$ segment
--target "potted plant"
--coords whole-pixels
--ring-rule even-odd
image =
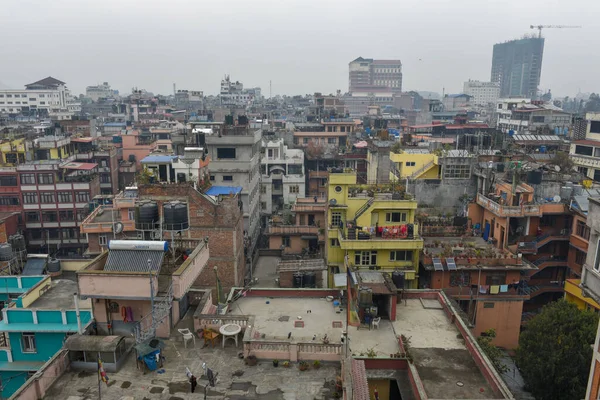
[[[258,360],[257,359],[255,355],[250,355],[246,357],[245,361],[248,366],[253,366],[257,365]]]
[[[283,367],[285,368],[289,368],[290,364],[289,361],[284,361],[282,364]]]
[[[321,366],[321,362],[319,360],[315,360],[313,363],[313,368],[315,369],[319,369]]]
[[[279,363],[279,360],[275,359],[272,361],[274,367],[278,367]]]
[[[299,366],[299,370],[301,371],[305,371],[309,369],[309,364],[305,361],[300,361]]]

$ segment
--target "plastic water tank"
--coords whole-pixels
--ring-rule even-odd
[[[26,244],[24,236],[19,234],[15,234],[17,235],[11,235],[9,238],[9,242],[12,246],[15,251],[21,251],[25,250],[26,246]]]
[[[1,244],[0,245],[0,261],[8,261],[12,259],[13,257],[13,253],[11,244],[7,243],[3,243]]]
[[[308,272],[304,274],[304,287],[309,288],[315,288],[316,286],[316,276],[315,272]]]
[[[566,200],[570,198],[573,192],[573,188],[565,186],[564,186],[560,188],[560,194],[559,192],[561,199],[562,199]]]
[[[163,209],[163,229],[167,231],[178,231],[185,230],[189,228],[189,223],[187,203],[178,201],[173,201],[168,203],[164,204]]]
[[[47,265],[47,271],[50,273],[56,273],[61,271],[61,265],[60,260],[59,260],[55,258],[52,258],[48,260]]]
[[[148,201],[140,201],[136,206],[136,216],[135,214],[136,229],[141,230],[154,230],[159,222],[159,217],[158,206],[156,202],[147,200]]]
[[[537,185],[542,183],[542,172],[538,170],[533,170],[535,171],[529,171],[527,174],[527,183]]]
[[[402,271],[394,271],[392,274],[392,280],[397,289],[402,289],[404,288],[405,278],[405,273]]]
[[[304,275],[302,272],[297,272],[293,274],[293,287],[295,288],[299,288],[303,287]]]

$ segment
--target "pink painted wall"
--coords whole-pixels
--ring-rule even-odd
[[[37,400],[43,398],[49,388],[53,385],[56,380],[60,378],[63,374],[70,366],[70,362],[68,358],[68,350],[63,349],[52,358],[40,369],[42,375],[38,378],[30,378],[18,391],[13,394],[13,397],[20,400]]]
[[[172,279],[174,296],[177,298],[183,297],[202,272],[207,264],[210,255],[208,245],[204,245],[204,247],[198,248],[193,252],[185,263],[189,263],[182,272],[176,271],[173,275]]]
[[[79,273],[78,278],[79,288],[81,296],[100,296],[104,298],[118,298],[122,297],[135,298],[150,298],[150,288],[148,276],[144,274],[136,275],[127,275],[107,273],[103,274],[99,274],[89,273],[91,274]],[[154,287],[158,288],[158,280],[154,276]]]

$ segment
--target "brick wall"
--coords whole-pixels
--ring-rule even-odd
[[[164,202],[175,200],[188,201],[190,229],[181,236],[191,238],[209,238],[210,257],[208,264],[195,283],[195,287],[215,289],[215,276],[213,267],[217,266],[220,279],[225,291],[234,286],[243,286],[246,270],[243,242],[243,217],[237,196],[226,197],[217,202],[213,202],[210,198],[197,191],[188,184],[169,184],[167,185],[145,185],[139,186],[139,198],[144,199],[151,199],[158,202],[160,211]]]

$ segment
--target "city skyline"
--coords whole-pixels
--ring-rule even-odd
[[[222,76],[229,74],[249,87],[259,86],[267,96],[272,81],[272,95],[347,91],[348,62],[360,56],[379,59],[399,59],[403,62],[404,90],[424,90],[457,94],[468,79],[488,80],[491,64],[493,45],[538,32],[529,28],[530,24],[581,24],[583,29],[545,30],[546,44],[540,90],[551,89],[556,96],[574,94],[578,91],[600,92],[600,83],[595,79],[593,66],[600,62],[597,55],[587,53],[593,37],[598,36],[599,30],[592,19],[593,12],[580,13],[581,7],[600,10],[600,6],[592,1],[576,0],[567,4],[559,2],[550,7],[544,2],[489,4],[483,11],[477,2],[464,0],[460,9],[450,2],[433,2],[433,9],[416,2],[401,5],[383,1],[374,2],[373,7],[387,11],[378,15],[377,25],[370,24],[367,35],[361,25],[363,18],[361,8],[352,3],[332,2],[318,5],[319,13],[313,13],[314,7],[300,2],[246,4],[240,3],[225,7],[216,4],[208,10],[200,4],[181,1],[167,3],[129,1],[125,3],[80,4],[71,0],[57,0],[49,3],[32,0],[27,2],[9,0],[0,13],[6,13],[0,34],[11,39],[4,45],[4,54],[10,54],[0,72],[0,82],[6,87],[17,88],[46,76],[53,76],[65,81],[74,93],[84,93],[85,87],[106,81],[123,93],[128,93],[133,86],[164,94],[171,93],[173,82],[181,89],[202,90],[207,94],[217,94]],[[461,24],[461,30],[451,27],[457,22]],[[56,57],[56,47],[61,47],[60,57]],[[586,60],[580,64],[565,60]],[[512,5],[522,10],[516,14]],[[349,24],[335,24],[343,19]],[[448,22],[454,14],[456,21]],[[19,31],[18,37],[10,33]]]

